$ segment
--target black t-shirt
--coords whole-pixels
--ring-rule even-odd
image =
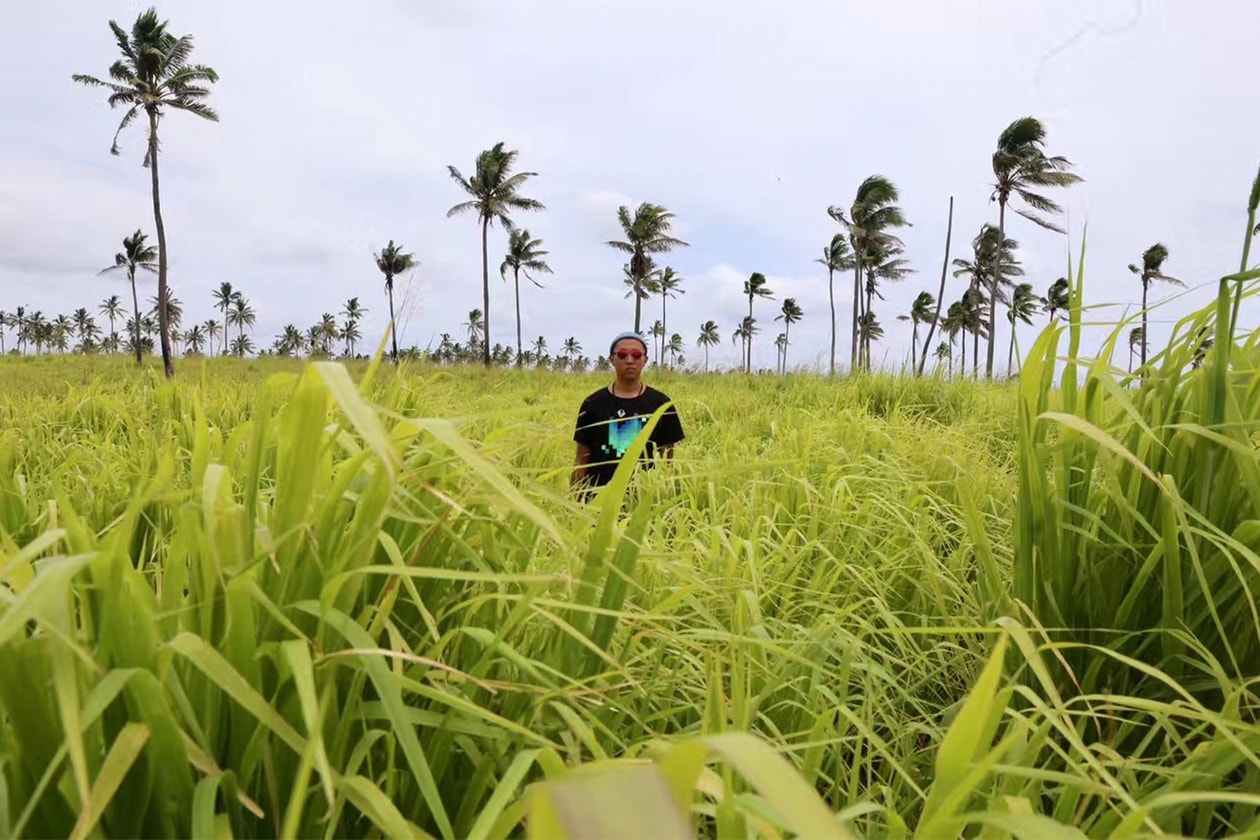
[[[591,449],[590,463],[586,467],[586,481],[595,486],[602,486],[611,480],[620,460],[656,410],[671,399],[666,394],[647,385],[638,397],[626,398],[615,396],[607,386],[592,393],[580,405],[573,439]],[[684,434],[678,413],[672,404],[662,415],[653,430],[641,458],[643,466],[650,468],[657,449],[683,440]]]

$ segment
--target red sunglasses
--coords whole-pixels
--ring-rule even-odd
[[[628,351],[622,350],[616,353],[617,358],[623,361],[628,358],[636,361],[644,357],[645,353],[635,350]]]

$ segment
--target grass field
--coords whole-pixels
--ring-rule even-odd
[[[1021,383],[1006,385],[870,376],[849,379],[653,376],[678,404],[688,436],[675,463],[635,478],[634,501],[621,504],[626,471],[595,505],[579,506],[567,492],[576,404],[603,379],[550,373],[227,360],[184,364],[174,383],[117,359],[0,360],[0,836],[713,836],[1254,836],[1260,827],[1260,728],[1256,721],[1260,623],[1252,595],[1260,566],[1259,333],[1227,339],[1235,282],[1223,282],[1219,306],[1190,318],[1141,384],[1100,364],[1055,364],[1076,351],[1077,325],[1050,328],[1028,354]],[[1201,328],[1219,338],[1200,368],[1192,364]]]

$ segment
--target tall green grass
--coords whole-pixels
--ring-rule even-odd
[[[1257,503],[1257,332],[1230,338],[1236,298],[1256,292],[1256,273],[1225,278],[1217,305],[1188,319],[1138,380],[1079,356],[1081,269],[1074,270],[1072,323],[1048,329],[1031,350],[1018,386],[871,377],[842,381],[669,377],[659,381],[679,402],[688,436],[676,462],[637,476],[632,500],[623,502],[629,472],[589,507],[567,493],[573,412],[596,378],[537,373],[212,360],[173,383],[97,358],[0,361],[0,836],[874,837],[1253,836],[1260,830],[1260,731],[1255,724]],[[1204,328],[1218,338],[1201,367],[1191,367]]]

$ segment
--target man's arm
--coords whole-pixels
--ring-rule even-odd
[[[571,487],[576,487],[578,483],[584,479],[587,473],[586,466],[590,463],[592,451],[589,445],[578,442],[576,448],[575,467],[571,474],[570,481]]]

